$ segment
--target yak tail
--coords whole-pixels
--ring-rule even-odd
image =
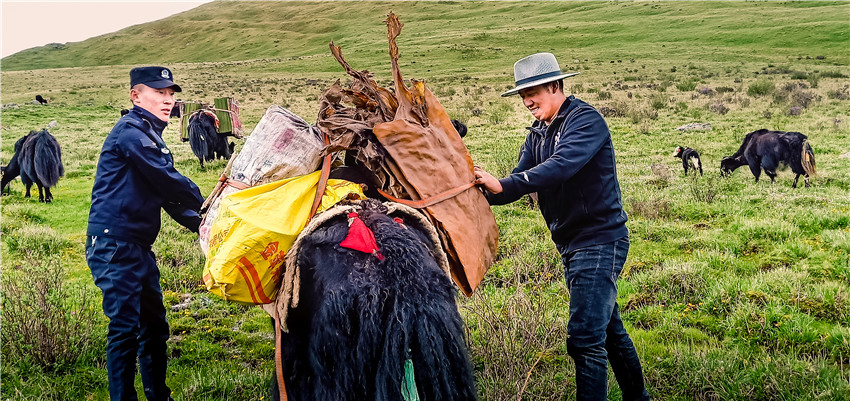
[[[194,154],[201,160],[208,160],[208,146],[210,146],[207,142],[205,129],[202,125],[199,118],[190,118],[188,132],[190,147]],[[193,117],[197,117],[194,114]]]
[[[802,143],[802,147],[801,162],[803,169],[807,175],[816,175],[817,173],[816,165],[813,150],[805,138]]]
[[[45,133],[37,137],[37,142],[35,143],[34,172],[37,177],[45,187],[54,187],[58,182],[59,178],[64,175],[64,168],[61,158],[61,148],[55,137],[45,132]]]

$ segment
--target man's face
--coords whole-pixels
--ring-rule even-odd
[[[146,110],[163,121],[169,121],[171,110],[174,104],[174,90],[170,88],[155,89],[142,84],[136,84],[131,91],[131,99],[134,104]]]
[[[564,95],[551,84],[547,83],[520,90],[519,92],[524,104],[538,121],[549,123],[554,119],[565,99]]]

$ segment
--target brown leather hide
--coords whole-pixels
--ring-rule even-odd
[[[375,172],[383,189],[397,198],[415,200],[427,199],[474,181],[473,163],[468,151],[442,105],[422,81],[411,80],[411,88],[405,86],[398,64],[399,51],[395,41],[403,26],[392,12],[387,18],[389,46],[392,65],[395,94],[378,86],[367,71],[355,71],[345,62],[340,49],[331,43],[331,52],[355,80],[349,89],[343,89],[338,82],[325,92],[317,125],[331,137],[330,151],[345,149],[357,152],[356,158]],[[425,207],[425,212],[437,230],[451,267],[453,279],[468,297],[475,290],[489,267],[495,260],[498,237],[498,228],[488,203],[477,187],[471,187],[453,198]],[[355,105],[346,108],[343,102]]]

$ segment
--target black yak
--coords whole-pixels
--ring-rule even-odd
[[[49,102],[47,100],[40,95],[36,95],[35,100],[41,104],[41,105],[45,105]]]
[[[725,176],[730,175],[734,170],[743,165],[749,165],[751,171],[755,177],[755,182],[759,180],[762,168],[774,183],[775,182],[776,170],[780,163],[790,165],[792,172],[796,173],[792,187],[796,188],[800,174],[805,176],[805,186],[809,187],[809,176],[816,174],[815,158],[806,136],[798,132],[769,131],[764,129],[748,133],[737,152],[731,156],[725,157],[721,160],[721,173]]]
[[[317,216],[316,221],[307,227],[290,253],[296,257],[300,278],[299,305],[288,312],[286,322],[290,332],[281,331],[283,374],[287,395],[290,400],[402,400],[406,399],[466,401],[476,399],[473,373],[464,339],[464,326],[456,305],[456,290],[448,276],[445,255],[439,247],[439,240],[428,222],[418,211],[394,204],[389,207],[373,199],[367,199],[354,206],[338,206]],[[272,386],[273,399],[278,400],[278,388],[275,380]],[[375,240],[354,241],[354,239],[373,236]]]
[[[64,175],[64,167],[61,160],[61,151],[60,146],[54,137],[46,129],[41,131],[32,131],[18,140],[14,146],[14,153],[7,166],[3,167],[3,175],[0,188],[5,189],[9,182],[19,175],[26,189],[25,197],[30,197],[31,186],[35,183],[39,189],[39,202],[51,202],[53,198],[50,188],[56,185],[60,177]]]
[[[214,113],[209,111],[202,110],[192,114],[189,118],[188,129],[188,135],[191,148],[193,152],[199,159],[201,168],[204,168],[204,162],[213,160],[217,158],[229,159],[233,151],[235,143],[231,142],[228,144],[225,134],[221,134],[217,132],[218,120]]]
[[[701,177],[703,175],[703,171],[700,159],[700,156],[698,152],[692,148],[679,146],[675,150],[673,156],[682,159],[682,163],[684,170],[686,176],[688,173],[689,166],[692,166],[694,170],[698,170]]]
[[[456,130],[461,138],[465,137],[467,133],[467,127],[465,124],[458,120],[452,119],[451,122],[453,126]]]

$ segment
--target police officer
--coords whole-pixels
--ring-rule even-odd
[[[550,53],[537,53],[517,61],[514,66],[516,87],[501,96],[519,94],[525,106],[535,118],[520,152],[518,165],[508,177],[497,179],[479,167],[475,169],[476,183],[485,189],[489,203],[498,205],[513,202],[525,194],[537,192],[540,210],[551,232],[551,236],[562,257],[570,298],[567,350],[575,362],[577,400],[607,400],[608,362],[611,365],[625,401],[648,400],[641,365],[633,343],[625,329],[618,310],[616,280],[622,269],[629,249],[628,231],[616,171],[613,145],[607,124],[597,110],[579,99],[564,94],[563,79],[578,73],[562,73],[554,55]]]
[[[87,231],[86,258],[96,285],[103,291],[103,311],[110,320],[107,338],[107,364],[110,400],[138,400],[134,385],[136,362],[138,358],[145,395],[148,400],[170,400],[171,391],[166,384],[166,342],[169,336],[169,328],[160,287],[160,274],[151,248],[161,228],[160,209],[164,210],[179,223],[194,232],[198,231],[201,219],[198,212],[204,200],[197,186],[175,169],[171,153],[161,137],[174,103],[174,93],[181,91],[168,68],[149,66],[130,70],[132,111],[120,118],[105,140],[97,167]]]

